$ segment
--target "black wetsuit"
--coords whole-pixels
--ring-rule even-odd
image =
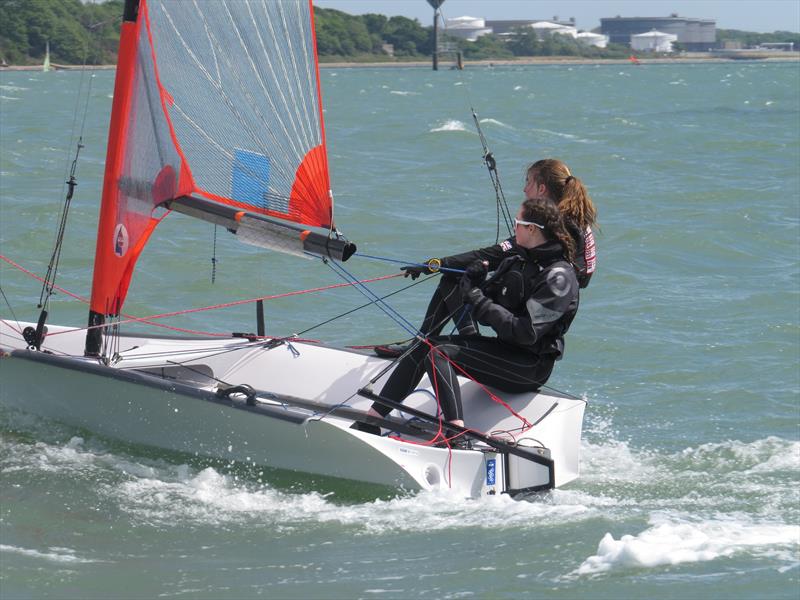
[[[420,331],[424,335],[440,335],[451,315],[459,334],[473,335],[478,333],[478,328],[471,314],[463,309],[463,304],[458,287],[459,276],[449,272],[445,269],[455,269],[461,271],[476,260],[487,261],[489,271],[494,271],[503,259],[516,252],[516,240],[513,236],[498,244],[441,259],[441,265],[444,269],[439,283],[429,303]],[[580,288],[587,288],[596,267],[595,242],[592,230],[588,227],[583,232],[570,219],[566,219],[567,230],[575,242],[575,252],[574,267]]]
[[[579,289],[574,267],[564,259],[561,246],[553,241],[532,249],[520,248],[512,238],[498,245],[442,259],[442,267],[462,269],[476,260],[486,260],[494,273],[484,287],[484,294],[472,308],[468,327],[474,327],[472,319],[491,327],[498,337],[485,337],[475,334],[464,335],[462,320],[462,335],[438,336],[450,312],[447,304],[461,305],[458,276],[451,274],[444,275],[429,308],[422,331],[432,335],[428,339],[439,352],[431,351],[427,344],[421,343],[399,363],[382,390],[382,396],[400,402],[416,388],[426,371],[435,385],[446,420],[463,419],[459,387],[451,360],[478,382],[512,393],[536,391],[548,380],[555,361],[563,354],[563,337],[578,310]],[[388,407],[374,406],[380,414],[388,414]]]

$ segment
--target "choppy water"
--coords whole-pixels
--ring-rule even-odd
[[[433,73],[423,69],[325,69],[322,74],[338,224],[368,254],[410,261],[494,242],[494,201],[468,105],[477,109],[511,202],[519,201],[525,164],[548,155],[562,157],[587,184],[600,210],[599,267],[567,339],[567,351],[550,384],[589,398],[580,481],[527,503],[497,497],[471,501],[434,494],[395,497],[130,446],[16,413],[0,412],[0,596],[5,597],[71,597],[506,598],[798,598],[800,564],[800,65],[738,62],[719,64],[509,67]],[[42,275],[50,254],[64,177],[79,73],[2,73],[0,77],[0,240],[3,254]],[[336,282],[324,266],[246,248],[219,232],[217,282],[210,284],[213,229],[177,216],[162,224],[141,262],[126,306],[141,316]],[[95,76],[71,220],[58,283],[80,295],[88,294],[113,73]],[[268,304],[268,330],[279,335],[299,331],[364,301],[351,289]],[[372,308],[313,331],[314,336],[334,343],[365,343],[404,338],[403,330]],[[38,284],[3,263],[0,282],[17,318],[35,320]],[[251,308],[183,316],[169,324],[201,330],[253,329]],[[422,314],[431,286],[427,284],[392,298],[394,306],[413,322]],[[51,310],[53,322],[83,324],[86,307],[60,296]],[[390,273],[392,264],[362,259],[347,264],[364,278]],[[381,293],[399,286],[392,281],[375,288]]]

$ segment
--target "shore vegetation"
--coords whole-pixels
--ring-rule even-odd
[[[66,65],[90,65],[115,64],[123,4],[122,0],[83,3],[79,0],[1,0],[0,5],[0,59],[3,65],[25,66],[41,64],[49,42],[52,63]],[[318,51],[322,62],[403,62],[428,59],[432,54],[434,46],[432,26],[424,26],[417,20],[399,16],[388,17],[380,14],[351,15],[338,10],[315,7],[315,19]],[[569,57],[593,59],[618,59],[627,57],[631,51],[625,46],[611,44],[603,49],[584,44],[568,36],[552,35],[539,39],[532,30],[518,29],[513,36],[503,37],[492,34],[483,36],[474,42],[445,37],[453,55],[460,51],[466,60],[507,60],[522,57]],[[718,42],[735,41],[746,47],[766,42],[794,42],[795,47],[800,47],[800,34],[788,32],[764,34],[734,30],[717,29]]]

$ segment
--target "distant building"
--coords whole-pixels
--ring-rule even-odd
[[[485,20],[482,18],[466,16],[451,18],[445,20],[445,34],[464,39],[468,41],[476,41],[480,36],[492,33],[493,31],[491,27],[487,27]]]
[[[652,31],[631,36],[630,46],[634,51],[657,52],[662,52],[667,53],[673,50],[672,45],[677,39],[677,35],[652,30]]]
[[[544,19],[536,19],[534,20],[489,20],[485,21],[486,26],[491,28],[495,34],[501,35],[511,33],[516,29],[529,27],[537,23],[547,21]],[[565,27],[575,27],[575,20],[573,16],[569,21],[560,21],[556,15],[549,22]]]
[[[789,51],[790,52],[794,50],[794,42],[763,42],[755,47],[758,49],[764,50],[768,50]]]
[[[532,29],[533,29],[538,39],[543,39],[547,36],[556,34],[563,35],[567,35],[574,38],[577,36],[577,29],[573,26],[568,26],[549,21],[540,21],[527,26]]]
[[[585,44],[601,48],[606,48],[608,43],[608,36],[590,32],[580,32],[575,35],[577,40]]]
[[[632,36],[649,32],[653,30],[663,33],[675,35],[677,41],[686,49],[690,51],[708,51],[716,46],[716,27],[715,20],[680,17],[676,13],[668,17],[617,17],[601,19],[601,33],[608,36],[611,43],[630,45]]]

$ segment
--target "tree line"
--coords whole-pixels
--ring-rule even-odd
[[[82,65],[115,64],[124,0],[108,0],[103,3],[84,3],[79,0],[0,0],[0,58],[9,65],[41,64],[49,41],[52,62],[57,64]],[[399,16],[388,17],[380,14],[352,15],[337,10],[314,7],[318,52],[322,60],[341,60],[360,61],[419,59],[431,56],[434,47],[433,27],[421,25],[417,20]],[[480,37],[475,43],[452,38],[453,47],[462,52],[466,59],[499,59],[520,56],[580,56],[596,58],[616,58],[627,56],[630,51],[627,47],[610,45],[606,50],[588,46],[568,36],[554,35],[539,39],[532,30],[519,29],[509,41],[492,34]],[[749,45],[770,41],[792,41],[800,47],[800,34],[785,32],[762,34],[732,30],[718,30],[718,39],[737,40]],[[385,50],[386,45],[392,45],[394,59]]]

